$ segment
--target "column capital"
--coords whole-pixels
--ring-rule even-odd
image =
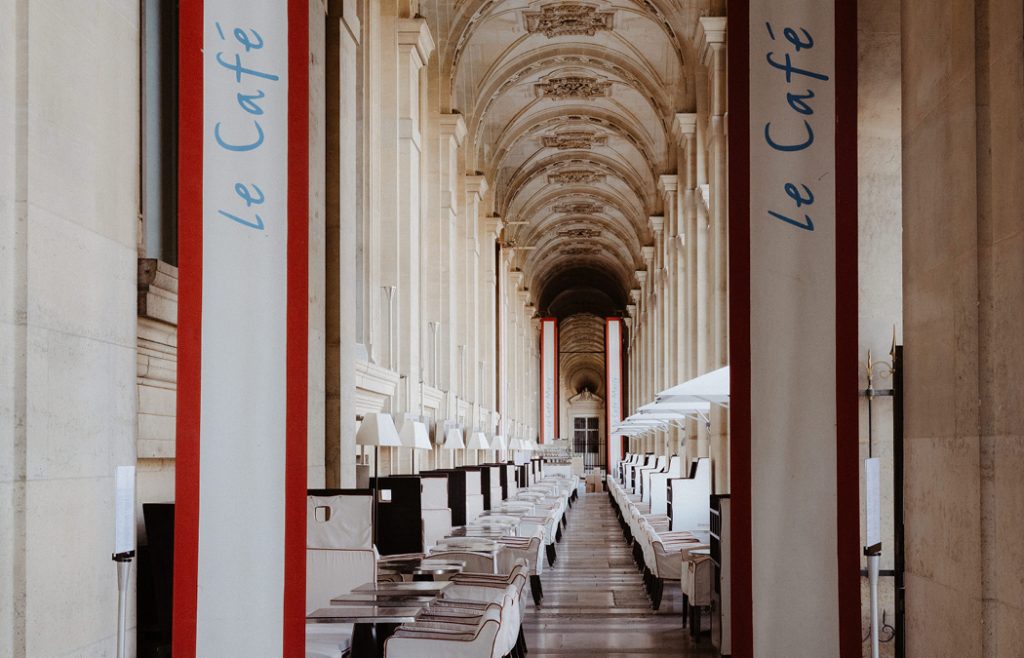
[[[696,25],[695,40],[701,61],[706,66],[710,65],[714,52],[722,50],[725,46],[727,34],[727,17],[701,17]]]
[[[634,310],[633,317],[635,318],[637,317],[636,312],[638,302],[639,303],[642,293],[640,288],[634,288],[629,291],[629,296],[633,303],[632,305]],[[637,272],[638,278],[640,273],[641,272]]]
[[[445,137],[454,138],[456,142],[456,146],[461,146],[467,134],[467,129],[463,115],[452,113],[441,113],[438,120],[440,134]]]
[[[522,286],[524,279],[524,273],[520,270],[511,270],[510,273],[510,278],[517,290]]]
[[[686,140],[695,136],[698,117],[697,113],[677,113],[673,122],[673,132],[679,144],[683,144]]]
[[[678,177],[675,173],[668,175],[660,175],[658,182],[658,190],[665,196],[678,190]]]
[[[503,219],[499,216],[484,217],[484,227],[487,233],[488,238],[491,238],[497,240],[504,226]]]
[[[641,249],[642,258],[649,264],[653,261],[655,254],[655,246],[642,246]]]
[[[705,183],[698,186],[698,192],[705,211],[710,211],[711,201],[711,197],[710,184]]]
[[[483,196],[487,191],[489,187],[485,176],[480,174],[466,175],[466,192],[471,195],[476,194],[478,199],[482,199]]]
[[[645,270],[635,270],[635,275],[640,285],[643,286],[647,280],[648,272]]]
[[[652,231],[656,233],[656,234],[661,233],[664,229],[664,216],[649,216],[649,225]]]
[[[411,18],[409,19],[399,19],[397,29],[399,46],[414,49],[420,59],[420,66],[424,66],[436,46],[425,18]]]
[[[626,304],[626,310],[628,315],[628,319],[634,318],[636,315],[637,308],[636,304]]]

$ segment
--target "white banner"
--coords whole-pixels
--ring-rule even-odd
[[[541,390],[542,394],[541,409],[541,442],[545,443],[553,441],[558,438],[558,357],[557,318],[543,318],[541,322],[541,351],[542,359]]]
[[[750,415],[751,511],[753,646],[757,656],[838,656],[836,429],[836,171],[835,16],[833,3],[816,0],[752,0],[749,4],[750,254]]]
[[[207,0],[182,4],[181,15],[181,300],[175,587],[174,654],[184,656],[302,655],[304,512],[305,464],[307,266],[308,146],[307,126],[308,5],[290,0]],[[304,74],[292,90],[289,69],[298,63]]]

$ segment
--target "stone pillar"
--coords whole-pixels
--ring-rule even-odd
[[[709,369],[723,367],[727,361],[728,332],[727,327],[727,248],[728,226],[727,201],[727,142],[725,132],[726,98],[726,68],[725,63],[726,17],[701,17],[698,27],[698,38],[701,61],[707,69],[709,78],[708,126],[707,131],[709,211],[711,257],[709,265],[712,300],[710,324],[714,332],[709,355]]]
[[[708,71],[709,83],[707,147],[708,151],[708,200],[710,231],[709,242],[712,253],[709,264],[712,295],[710,314],[710,326],[713,332],[709,346],[708,369],[716,369],[728,364],[728,303],[727,274],[728,270],[727,145],[725,126],[727,108],[725,51],[726,43],[726,17],[702,17],[698,27],[698,46],[702,62]],[[715,404],[711,411],[711,430],[709,440],[709,454],[712,458],[716,488],[728,483],[728,411]]]
[[[420,184],[424,177],[421,163],[422,141],[420,126],[420,109],[425,91],[421,86],[421,71],[435,46],[425,19],[412,19],[400,19],[398,23],[398,51],[399,148],[397,188],[398,198],[398,233],[390,238],[396,241],[398,300],[394,305],[397,309],[397,323],[393,317],[392,324],[397,334],[397,359],[390,362],[406,380],[406,385],[398,387],[399,411],[418,411],[419,390],[421,329],[420,314],[420,259],[421,249],[420,236],[422,211]]]
[[[466,176],[465,185],[466,197],[464,231],[467,263],[467,276],[463,284],[467,289],[467,306],[463,311],[466,316],[466,369],[465,378],[467,390],[462,394],[473,406],[473,425],[479,428],[480,420],[479,415],[481,408],[479,372],[478,364],[481,355],[480,344],[482,318],[481,289],[480,209],[482,199],[488,188],[486,178],[481,175]]]
[[[682,158],[680,182],[682,186],[681,216],[683,263],[681,274],[683,278],[683,321],[685,333],[681,340],[681,348],[685,355],[680,372],[682,382],[700,374],[698,360],[700,324],[700,304],[698,268],[698,232],[702,231],[698,223],[698,195],[696,126],[697,114],[676,114],[676,126],[682,146]],[[687,422],[685,457],[688,461],[698,456],[697,441],[700,425],[697,420],[691,418]]]
[[[456,325],[458,321],[457,286],[458,221],[457,184],[459,176],[459,150],[466,135],[466,126],[461,114],[441,114],[439,120],[439,172],[440,176],[439,211],[435,229],[430,231],[424,244],[424,263],[429,279],[436,279],[437,291],[436,305],[432,294],[428,292],[424,300],[427,319],[438,323],[437,336],[430,335],[436,343],[427,353],[435,363],[429,364],[429,382],[440,390],[453,391],[456,353]]]
[[[327,25],[326,102],[327,157],[326,162],[326,276],[327,280],[326,333],[325,485],[332,488],[355,488],[356,426],[355,390],[357,326],[356,252],[357,248],[358,197],[349,191],[356,190],[358,184],[357,77],[356,73],[360,33],[360,23],[354,11],[344,11],[342,2],[330,2]]]
[[[1020,655],[1024,643],[1024,557],[1020,503],[1024,498],[1024,409],[1020,374],[1024,368],[1024,222],[1021,217],[1024,189],[1021,185],[1024,98],[1021,3],[1008,0],[954,1],[942,6],[904,1],[890,22],[901,21],[902,57],[903,264],[905,337],[905,467],[907,656],[974,655],[997,658]],[[971,546],[963,553],[941,550],[946,546]]]
[[[495,244],[501,232],[503,224],[500,217],[489,217],[484,220],[484,231],[481,249],[480,267],[482,284],[482,308],[480,346],[481,359],[484,365],[483,380],[480,385],[482,403],[487,410],[494,412],[498,411],[497,400],[497,370],[498,358],[496,313],[498,301],[497,293],[497,266],[495,254]],[[485,431],[494,431],[494,423],[487,418]]]
[[[641,284],[643,304],[642,308],[644,331],[644,369],[642,375],[644,382],[643,394],[641,404],[646,404],[652,401],[655,392],[656,372],[656,353],[655,348],[657,337],[656,299],[653,293],[655,263],[654,265],[655,246],[643,246],[640,251],[647,270],[637,274]],[[653,452],[658,441],[656,432],[652,432],[645,440],[646,449]]]
[[[140,3],[53,6],[8,1],[0,23],[0,253],[0,656],[45,656],[114,655],[117,620],[115,568],[109,558],[114,537],[115,467],[136,464],[140,356],[137,329],[140,154],[139,72]],[[127,637],[135,638],[134,615],[128,617]],[[147,500],[139,472],[139,500]]]

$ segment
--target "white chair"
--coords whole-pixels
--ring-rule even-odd
[[[452,526],[452,515],[448,500],[447,478],[422,477],[421,482],[422,489],[421,502],[422,536],[423,547],[427,548],[435,544],[437,540],[444,537],[450,533]]]
[[[385,641],[385,658],[420,658],[424,656],[444,656],[448,658],[500,658],[502,654],[499,645],[499,638],[501,614],[499,610],[490,609],[478,616],[468,619],[463,623],[456,626],[454,621],[444,624],[431,623],[427,622],[404,625]]]
[[[306,612],[329,606],[331,599],[367,582],[375,582],[377,554],[372,542],[372,495],[368,494],[323,493],[307,495]],[[307,658],[339,658],[351,644],[352,626],[348,624],[306,624]]]

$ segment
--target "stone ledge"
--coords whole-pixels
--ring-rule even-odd
[[[155,259],[138,259],[138,304],[137,313],[139,317],[152,319],[176,326],[177,322],[178,280],[178,268],[165,262]]]

